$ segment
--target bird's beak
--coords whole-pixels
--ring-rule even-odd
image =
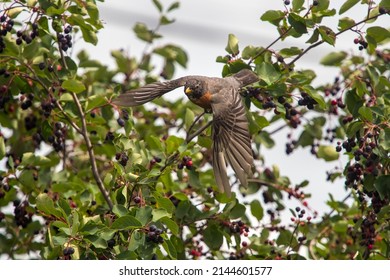
[[[185,87],[185,93],[188,95],[192,93],[192,92],[191,88],[187,87],[186,89]]]

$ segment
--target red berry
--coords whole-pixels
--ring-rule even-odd
[[[358,39],[360,38],[355,38],[354,40],[354,44],[358,44],[360,40]]]
[[[186,167],[189,167],[187,168],[192,167],[193,164],[192,160],[188,160],[186,164]]]
[[[331,105],[335,106],[336,105],[338,104],[338,101],[334,99],[332,100],[331,101]]]
[[[141,198],[139,196],[135,196],[137,197],[133,197],[135,198],[133,199],[136,204],[139,204],[141,202]]]
[[[242,244],[243,247],[247,247],[248,245],[249,244],[245,241],[243,241]]]

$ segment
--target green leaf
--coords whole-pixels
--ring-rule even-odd
[[[390,39],[390,31],[382,27],[378,26],[375,26],[367,28],[367,35],[375,39],[376,43],[379,43],[385,40],[386,40]]]
[[[82,92],[86,89],[85,85],[81,82],[77,80],[71,79],[67,80],[66,80],[62,83],[62,87],[67,90],[71,92],[77,93],[81,93]]]
[[[150,222],[152,218],[152,207],[148,206],[143,207],[139,208],[136,214],[136,218],[141,222],[143,226]]]
[[[390,8],[390,1],[388,0],[382,0],[379,4],[378,6],[389,10]]]
[[[318,28],[314,29],[312,36],[305,42],[308,43],[312,44],[318,41],[320,33],[319,32]]]
[[[375,180],[374,186],[375,188],[378,192],[382,200],[383,199],[390,198],[390,175],[382,175]]]
[[[121,230],[125,230],[142,227],[142,225],[140,221],[134,217],[129,215],[125,215],[116,219],[112,224],[111,227],[112,229]]]
[[[264,214],[264,211],[262,206],[260,202],[256,199],[250,203],[250,209],[253,216],[259,221],[263,218]]]
[[[153,0],[153,2],[155,6],[161,14],[161,11],[162,13],[163,8],[161,4],[158,0]]]
[[[232,219],[236,219],[241,218],[245,215],[246,207],[244,205],[237,203],[231,210],[229,214],[229,218]]]
[[[226,51],[234,56],[235,56],[239,53],[239,49],[238,42],[239,42],[237,38],[234,34],[229,34],[228,37],[228,41],[227,45],[225,49]]]
[[[0,159],[3,159],[6,153],[5,143],[4,141],[4,137],[0,136]]]
[[[171,154],[177,151],[180,145],[184,143],[184,139],[178,137],[173,135],[172,135],[168,137],[166,141],[166,145],[167,153],[170,154]]]
[[[336,233],[342,234],[343,233],[345,234],[348,228],[348,221],[344,220],[339,220],[341,221],[338,221],[334,224],[333,229]]]
[[[320,145],[318,148],[317,155],[318,157],[323,159],[326,161],[331,161],[335,160],[339,158],[339,154],[336,150],[334,146],[329,145],[325,146],[326,145]]]
[[[285,13],[283,11],[277,10],[269,10],[265,12],[260,18],[262,21],[266,21],[274,23],[278,22],[285,17]]]
[[[116,204],[118,205],[114,205],[112,211],[117,217],[119,217],[127,215],[129,212],[126,207],[122,206],[124,205],[120,205]]]
[[[27,152],[23,154],[22,164],[26,166],[32,165],[33,166],[42,166],[46,167],[51,166],[56,164],[56,162],[44,156],[36,155],[34,153],[30,152]]]
[[[170,199],[163,197],[156,197],[157,206],[158,208],[162,208],[166,210],[167,210],[168,213],[173,213],[175,207]]]
[[[339,19],[338,29],[340,30],[344,30],[348,29],[353,26],[355,25],[355,21],[352,18],[346,17]]]
[[[305,0],[293,0],[292,3],[292,9],[294,12],[298,12],[302,9],[303,3],[304,5]]]
[[[58,218],[62,217],[62,215],[61,211],[55,208],[53,200],[45,193],[41,194],[39,194],[36,199],[36,206],[38,210],[48,215],[52,215]]]
[[[179,233],[179,226],[171,219],[167,217],[162,217],[159,221],[166,225],[168,229],[173,233],[171,234],[178,235]]]
[[[339,11],[339,13],[340,15],[344,13],[350,9],[354,6],[359,2],[361,1],[359,0],[348,0],[346,1],[345,1],[343,5],[341,7]]]
[[[320,108],[325,109],[326,107],[326,103],[322,95],[321,95],[311,86],[303,86],[302,88],[305,92],[317,102],[320,107]]]
[[[194,113],[191,109],[187,108],[186,107],[185,117],[184,121],[186,129],[188,130],[193,123],[195,118],[195,114]]]
[[[284,48],[279,51],[279,54],[283,56],[285,58],[298,55],[302,53],[302,49],[297,47],[292,47],[288,48]]]
[[[273,65],[267,62],[262,62],[259,66],[257,72],[262,80],[263,80],[269,85],[273,84],[275,82],[279,79],[281,75],[280,72],[275,69]]]
[[[325,26],[320,26],[318,29],[322,39],[329,44],[333,46],[335,45],[336,36],[335,34],[329,27]]]
[[[347,57],[347,53],[343,51],[339,51],[341,52],[332,52],[328,54],[320,60],[320,63],[327,66],[339,66],[343,60]]]
[[[276,241],[277,245],[286,245],[294,248],[297,244],[296,238],[295,238],[289,230],[281,230],[281,231]]]
[[[134,31],[136,35],[139,39],[147,42],[150,43],[153,41],[154,37],[154,35],[152,31],[148,29],[148,27],[143,23],[136,23],[134,27],[133,26],[133,31]]]
[[[303,18],[297,14],[293,13],[290,13],[288,17],[288,21],[296,32],[300,34],[308,33],[306,25],[304,18]]]
[[[219,250],[223,243],[223,234],[215,224],[211,224],[205,229],[203,233],[204,241],[208,247],[212,250]]]
[[[370,108],[363,106],[359,108],[358,112],[364,121],[365,120],[371,122],[373,121],[373,117],[372,110]]]
[[[173,259],[177,259],[177,252],[175,247],[170,240],[166,239],[165,239],[163,244],[162,244],[164,249],[165,249],[169,256]]]
[[[171,4],[167,10],[169,12],[173,10],[178,9],[180,6],[180,2],[175,2]]]

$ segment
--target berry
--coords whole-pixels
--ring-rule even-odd
[[[285,5],[289,5],[290,4],[290,0],[285,0],[284,3]]]
[[[47,65],[43,62],[40,62],[38,65],[38,66],[40,70],[44,70],[46,66]]]
[[[5,214],[2,212],[0,212],[0,222],[5,218]]]
[[[313,6],[318,6],[319,5],[319,1],[318,0],[314,0],[313,2]]]
[[[248,245],[249,244],[245,241],[243,241],[242,244],[243,247],[247,247]]]
[[[149,227],[149,231],[153,232],[157,230],[157,227],[155,225],[152,225]]]
[[[359,38],[355,38],[354,40],[354,44],[358,44],[360,40]]]
[[[2,15],[0,18],[0,22],[2,22],[6,21],[7,17],[6,15]]]
[[[17,38],[15,42],[16,42],[17,45],[21,45],[22,43],[22,39],[21,38]]]
[[[107,241],[107,246],[112,249],[115,245],[115,243],[116,243],[114,239],[111,239]]]
[[[137,197],[133,197],[135,198],[133,199],[136,204],[139,204],[141,202],[141,198],[139,196],[135,196]]]
[[[64,256],[68,256],[72,255],[75,251],[74,248],[70,247],[66,247],[63,251]]]
[[[55,71],[54,70],[54,67],[51,65],[48,66],[48,71],[51,72]]]
[[[124,119],[120,118],[118,118],[117,121],[118,125],[122,127],[126,126],[125,125],[125,123]]]
[[[379,7],[379,13],[381,14],[385,14],[387,12],[385,8],[383,7]]]

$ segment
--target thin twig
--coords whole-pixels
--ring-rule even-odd
[[[301,53],[296,57],[289,63],[286,65],[290,66],[293,64],[304,55],[309,51],[314,48],[324,43],[325,41],[324,39],[320,41],[312,45],[311,45],[307,48]],[[347,31],[352,29],[352,28],[357,26],[368,21],[379,17],[382,14],[377,14],[379,15],[372,16],[360,21],[349,27],[336,33],[335,34],[336,37]]]
[[[190,135],[186,138],[186,142],[188,143],[192,141],[192,139],[199,135],[201,133],[206,129],[212,124],[212,121],[209,121],[209,122],[194,133],[191,135]]]
[[[84,113],[81,105],[79,100],[77,96],[74,92],[71,92],[72,96],[80,115],[80,120],[82,125],[82,129],[81,134],[83,137],[86,144],[89,157],[91,165],[92,172],[98,187],[104,198],[109,206],[110,210],[112,210],[113,206],[113,204],[110,198],[108,193],[105,188],[102,180],[99,173],[93,148],[92,144],[88,136],[87,126]]]

